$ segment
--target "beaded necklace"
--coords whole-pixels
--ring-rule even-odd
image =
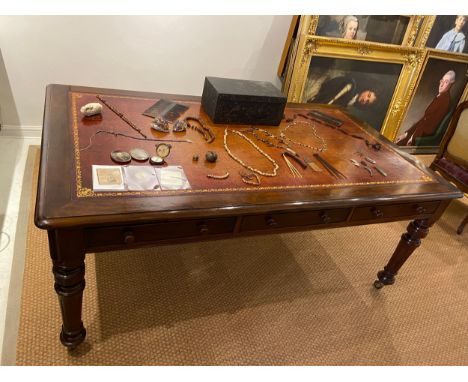
[[[311,112],[307,114],[309,115],[299,114],[301,113],[297,114],[294,115],[294,119],[298,116],[309,120],[316,121],[317,121],[325,126],[330,127],[348,136],[350,136],[354,138],[362,140],[365,142],[366,146],[370,147],[376,151],[380,151],[382,147],[381,143],[377,142],[372,142],[360,135],[354,134],[342,128],[338,125],[335,125],[328,123],[322,119],[319,119],[315,118],[313,112]]]
[[[208,127],[206,125],[204,122],[201,118],[193,117],[194,116],[189,116],[185,118],[185,122],[187,125],[187,127],[193,129],[202,135],[207,142],[208,143],[210,143],[214,141],[215,137],[215,135],[212,130]],[[191,121],[195,121],[199,124],[197,125],[189,122]]]
[[[125,122],[134,130],[140,134],[140,135],[146,139],[147,137],[142,131],[121,112],[114,106],[109,103],[99,95],[96,95],[97,100],[98,99],[102,102],[113,112]]]
[[[304,121],[293,121],[292,123],[288,124],[284,130],[280,133],[280,137],[287,141],[300,146],[312,149],[312,150],[320,152],[323,152],[327,150],[327,144],[323,137],[319,136],[316,130],[316,126],[315,124]],[[285,135],[285,132],[291,127],[297,126],[299,124],[304,124],[308,126],[310,125],[312,129],[313,134],[321,143],[321,147],[317,147],[306,144],[301,142],[295,141]]]
[[[259,148],[254,142],[245,135],[240,132],[241,131],[226,128],[224,134],[224,147],[230,157],[240,164],[245,168],[253,172],[264,176],[273,177],[277,175],[277,170],[279,169],[279,165],[275,161],[275,160],[266,153]],[[261,154],[269,161],[273,164],[274,168],[273,168],[272,172],[265,172],[257,169],[244,163],[241,159],[237,158],[230,150],[227,143],[227,139],[228,133],[232,133],[236,134],[240,137],[246,141],[251,145]]]
[[[247,131],[251,133],[258,140],[264,143],[270,147],[274,147],[282,149],[285,149],[289,147],[287,142],[304,147],[311,149],[318,152],[322,152],[327,150],[327,144],[323,137],[319,136],[316,130],[315,124],[311,124],[308,122],[298,121],[294,121],[287,126],[278,136],[272,133],[267,130],[252,126]],[[290,138],[285,135],[286,130],[298,124],[305,124],[312,127],[312,131],[314,135],[321,143],[321,147],[316,147],[311,145],[296,141]],[[264,135],[269,138],[260,137],[260,134]]]
[[[192,143],[192,141],[187,139],[163,139],[147,138],[143,138],[127,135],[125,134],[112,131],[101,130],[97,130],[94,134],[90,136],[88,145],[80,150],[80,151],[84,151],[88,149],[92,146],[92,142],[94,138],[95,137],[99,134],[107,134],[112,135],[115,137],[121,136],[124,137],[137,140],[151,141],[158,142],[173,142]]]

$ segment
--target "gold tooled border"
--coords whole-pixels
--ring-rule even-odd
[[[112,192],[94,192],[93,190],[82,185],[82,173],[80,157],[78,127],[78,112],[76,100],[81,97],[83,93],[76,93],[72,92],[71,97],[73,121],[73,133],[76,176],[76,195],[78,198],[91,197],[95,197],[136,196],[175,195],[220,192],[245,191],[250,192],[254,192],[258,190],[266,191],[277,190],[312,189],[323,188],[335,188],[351,186],[370,185],[401,184],[432,182],[433,179],[423,174],[421,179],[417,180],[385,181],[326,184],[300,185],[286,186],[257,186],[229,188],[223,188],[175,190],[136,191]],[[106,97],[113,98],[142,99],[149,100],[148,98],[125,96],[106,95]]]

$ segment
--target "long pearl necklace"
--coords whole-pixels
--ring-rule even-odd
[[[226,128],[224,134],[224,147],[230,157],[243,166],[253,172],[264,176],[273,177],[277,175],[277,170],[279,169],[279,165],[275,161],[275,160],[266,153],[259,148],[254,142],[245,135],[240,132],[241,131]],[[227,140],[228,132],[236,134],[246,141],[251,145],[261,154],[272,163],[274,167],[272,172],[264,172],[246,164],[240,159],[235,156],[230,150],[227,144]]]

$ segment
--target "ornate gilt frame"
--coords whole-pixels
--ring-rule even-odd
[[[407,106],[401,116],[400,122],[396,129],[392,130],[393,134],[390,136],[386,136],[393,142],[397,136],[397,135],[403,121],[412,103],[429,59],[433,58],[464,63],[468,63],[466,54],[456,53],[435,49],[425,49],[425,56],[422,64],[419,70],[419,74],[413,90],[411,91]],[[420,154],[425,153],[433,153],[437,152],[438,146],[433,147],[413,146],[404,147],[403,146],[400,148],[409,150],[412,153]],[[457,104],[457,106],[468,99],[468,82]],[[468,77],[468,69],[465,75]]]
[[[433,29],[436,18],[442,15],[432,15],[430,16],[425,16],[418,33],[414,46],[418,48],[433,49],[435,48],[426,47],[427,42]],[[467,53],[458,53],[448,52],[454,54],[464,54],[466,58]]]
[[[291,48],[291,44],[294,38],[294,32],[296,28],[296,25],[299,21],[300,16],[296,15],[293,15],[291,21],[284,47],[282,53],[277,73],[278,77],[282,78],[286,69],[288,57]],[[296,34],[299,35],[299,30]]]
[[[423,21],[422,21],[420,29],[419,27],[419,32],[416,39],[414,43],[415,48],[425,48],[425,45],[428,39],[433,25],[437,16],[433,15],[431,16],[425,16]]]
[[[413,92],[419,71],[424,59],[424,50],[407,47],[393,45],[373,43],[362,41],[338,39],[332,39],[324,37],[306,35],[302,35],[299,42],[298,51],[288,94],[288,102],[304,102],[303,95],[312,56],[317,56],[390,63],[402,64],[402,69],[380,132],[389,139],[395,135],[395,130],[399,127],[402,120],[402,116],[409,103],[409,97]]]
[[[401,45],[398,46],[413,46],[415,42],[416,38],[418,34],[418,27],[420,23],[424,18],[424,16],[407,16],[411,18],[410,19]],[[308,35],[315,35],[316,30],[320,16],[316,15],[314,16],[301,16],[300,20],[299,31],[298,33]]]

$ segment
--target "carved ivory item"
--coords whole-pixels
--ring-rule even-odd
[[[102,105],[99,103],[89,103],[81,107],[80,111],[86,116],[90,116],[98,114],[100,114],[102,110]]]

